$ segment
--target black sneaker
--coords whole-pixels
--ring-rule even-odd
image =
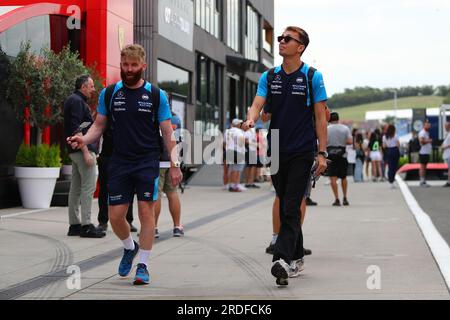
[[[133,223],[129,223],[130,227],[130,231],[133,233],[137,232],[139,230],[134,226],[131,224]]]
[[[346,197],[345,199],[344,197],[343,202],[344,207],[345,206],[349,206],[350,205]]]
[[[100,223],[97,228],[98,230],[102,230],[100,231],[106,232],[108,228],[108,223]]]
[[[305,256],[312,255],[312,251],[309,249],[304,249],[304,254]]]
[[[80,237],[83,238],[102,238],[107,235],[106,234],[106,233],[101,230],[96,228],[94,225],[90,224],[91,225],[82,226],[81,228]]]
[[[253,184],[252,183],[251,188],[257,189],[260,189],[261,187],[255,184]]]
[[[80,236],[81,230],[81,224],[76,224],[78,225],[71,225],[69,228],[67,236]]]
[[[334,203],[331,205],[336,206],[341,206],[340,201],[339,199],[336,199]]]
[[[180,237],[184,236],[184,231],[182,227],[175,227],[173,230],[173,237]]]
[[[313,201],[312,199],[308,197],[308,198],[305,199],[307,207],[308,206],[317,206],[318,204],[318,203]]]
[[[273,255],[274,253],[275,245],[271,242],[268,247],[267,247],[265,252],[268,254]]]

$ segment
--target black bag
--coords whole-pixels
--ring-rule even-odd
[[[329,156],[329,159],[333,160],[335,159],[343,158],[346,152],[346,147],[334,146],[330,146],[328,147],[327,148],[327,152]]]

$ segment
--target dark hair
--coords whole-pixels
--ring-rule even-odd
[[[339,121],[339,114],[337,112],[333,112],[330,114],[330,118],[329,122],[332,123],[330,122],[335,122]]]
[[[392,139],[395,135],[396,131],[396,129],[394,125],[389,125],[387,130],[386,132],[386,136],[388,139]]]
[[[363,135],[361,133],[357,133],[355,137],[355,143],[360,145],[362,144],[364,139],[363,140]]]
[[[75,82],[75,90],[80,90],[84,84],[86,84],[91,77],[91,76],[87,74],[78,77]]]
[[[305,51],[308,46],[310,42],[309,36],[306,31],[299,27],[293,26],[288,26],[286,29],[286,31],[290,31],[295,32],[299,34],[300,38],[299,40],[305,45]]]

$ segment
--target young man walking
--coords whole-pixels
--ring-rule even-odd
[[[346,126],[339,123],[339,114],[336,112],[332,112],[330,116],[330,124],[328,127],[328,143],[327,150],[331,161],[329,172],[331,182],[331,186],[335,199],[333,206],[341,206],[339,196],[337,180],[341,178],[341,183],[343,195],[343,200],[342,204],[345,206],[349,206],[347,191],[348,193],[347,168],[348,170],[347,152],[346,147],[353,144],[353,138],[350,129]]]
[[[244,130],[255,125],[265,104],[269,106],[272,116],[268,140],[271,145],[272,130],[279,130],[279,154],[271,154],[272,162],[275,156],[279,158],[279,172],[272,172],[272,179],[277,195],[280,200],[280,215],[281,225],[273,256],[273,265],[271,271],[278,285],[288,285],[288,277],[296,275],[303,267],[303,260],[304,254],[302,229],[298,211],[306,190],[308,181],[313,163],[318,140],[318,159],[317,176],[325,171],[327,166],[326,158],[327,134],[326,105],[327,96],[321,72],[315,71],[311,79],[312,85],[311,93],[308,76],[312,74],[309,66],[302,62],[301,57],[309,43],[309,36],[303,29],[296,27],[288,27],[278,39],[279,43],[279,52],[283,59],[282,65],[263,74],[260,80],[257,95],[247,116],[247,120],[243,125]],[[315,103],[311,103],[310,93]]]
[[[121,51],[121,75],[122,81],[102,91],[99,102],[97,119],[87,134],[83,137],[76,136],[68,139],[73,148],[80,148],[99,139],[105,129],[108,119],[112,120],[114,145],[109,167],[109,186],[110,222],[114,232],[124,245],[124,254],[119,266],[119,276],[126,277],[131,272],[135,256],[139,253],[139,262],[134,280],[134,285],[141,285],[150,283],[150,276],[148,270],[148,262],[153,245],[155,226],[154,208],[158,195],[157,190],[159,171],[159,158],[160,154],[159,137],[160,128],[168,150],[172,151],[175,146],[175,142],[172,138],[173,133],[169,103],[164,92],[142,79],[143,73],[147,67],[145,49],[139,45],[128,45]],[[127,210],[135,192],[137,196],[139,217],[141,224],[140,245],[133,240],[130,231],[130,226],[126,220]],[[182,176],[178,159],[172,158],[169,175],[173,185],[177,185],[181,182]]]

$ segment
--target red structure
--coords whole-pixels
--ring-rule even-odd
[[[120,79],[120,47],[133,42],[133,0],[50,0],[46,1],[28,0],[1,0],[0,7],[17,6],[19,7],[0,16],[0,34],[18,24],[39,16],[50,16],[50,43],[51,49],[57,52],[69,43],[68,21],[76,21],[76,25],[81,27],[76,35],[77,49],[86,65],[95,66],[100,74],[106,79],[106,83],[112,83]],[[46,129],[44,133],[45,142],[50,142],[50,129]],[[25,135],[29,141],[30,131],[29,124],[24,126]]]

